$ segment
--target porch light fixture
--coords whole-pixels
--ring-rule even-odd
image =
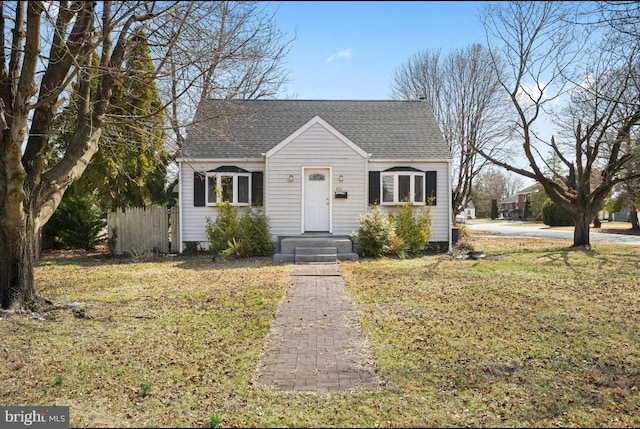
[[[288,180],[289,182],[293,182],[294,181],[294,177],[293,175],[289,175]]]
[[[344,179],[343,175],[340,175],[338,179],[341,183],[342,181],[343,183]]]

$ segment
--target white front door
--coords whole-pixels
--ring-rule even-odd
[[[304,232],[330,232],[330,170],[327,168],[309,168],[304,170]]]

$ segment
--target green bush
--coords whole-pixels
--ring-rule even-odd
[[[374,205],[371,211],[365,214],[360,215],[358,221],[360,225],[358,230],[352,232],[351,237],[355,243],[356,251],[362,256],[369,256],[378,257],[389,254],[393,238],[396,236],[394,223],[382,213],[382,211],[378,205]]]
[[[569,213],[568,213],[550,199],[549,198],[544,201],[542,205],[542,219],[543,223],[549,226],[573,226],[574,222],[572,218]]]
[[[260,209],[247,209],[239,219],[238,216],[238,208],[226,202],[220,202],[218,206],[219,212],[214,223],[207,217],[206,232],[210,242],[210,250],[216,255],[231,256],[241,258],[255,256],[267,256],[273,254],[275,246],[271,239],[268,219]]]
[[[210,250],[214,255],[218,255],[228,248],[233,239],[239,239],[239,231],[238,208],[227,202],[219,202],[217,206],[219,212],[214,223],[208,216],[206,220],[206,233],[210,243]]]
[[[407,256],[413,257],[422,253],[432,234],[431,212],[429,207],[416,209],[411,203],[405,203],[396,215],[392,213],[385,217],[379,206],[375,205],[370,212],[359,217],[360,228],[350,235],[355,243],[356,251],[362,256],[371,256],[375,257],[386,256],[395,256],[403,258]]]
[[[461,240],[469,239],[471,236],[471,231],[468,227],[463,224],[459,224],[455,227],[458,229],[458,239]]]
[[[400,237],[405,245],[405,250],[408,256],[415,256],[421,253],[428,242],[432,234],[432,223],[429,207],[417,209],[418,213],[414,214],[415,207],[410,202],[405,202],[396,216],[389,217],[395,224],[395,229],[396,235]]]
[[[57,238],[63,245],[72,248],[88,250],[93,250],[98,243],[102,240],[102,233],[106,223],[105,217],[98,206],[96,197],[92,194],[78,194],[71,188],[64,196],[60,204],[45,226],[46,232],[50,235]]]
[[[404,241],[400,236],[396,235],[390,238],[390,242],[388,248],[388,256],[396,257],[401,259],[405,259],[407,255],[407,246]]]
[[[246,256],[268,256],[273,254],[275,250],[275,243],[272,242],[269,227],[269,223],[268,219],[261,209],[256,209],[252,208],[245,211],[239,222],[239,234],[238,238],[241,245]]]

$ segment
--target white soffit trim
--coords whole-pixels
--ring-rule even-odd
[[[316,115],[305,124],[278,144],[268,151],[266,153],[266,157],[268,158],[276,154],[276,153],[305,132],[311,127],[317,124],[319,124],[353,150],[365,159],[369,155],[357,145],[350,140],[318,115]]]
[[[264,158],[176,158],[176,162],[181,162],[189,164],[202,163],[206,162],[213,163],[218,163],[241,162],[264,162]]]
[[[451,159],[420,159],[416,158],[410,159],[395,159],[378,158],[374,159],[370,159],[369,161],[371,164],[382,163],[451,163],[454,161]]]

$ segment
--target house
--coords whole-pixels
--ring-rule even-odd
[[[180,252],[187,242],[198,242],[204,247],[208,246],[205,230],[207,217],[216,219],[216,186],[221,187],[223,198],[241,207],[260,206],[269,219],[271,235],[283,260],[290,260],[291,250],[283,250],[285,239],[309,237],[347,240],[349,249],[337,251],[348,255],[352,250],[349,235],[359,227],[358,218],[373,204],[379,204],[384,211],[395,210],[406,198],[419,207],[432,200],[433,241],[451,245],[450,172],[452,159],[429,105],[423,101],[271,100],[205,100],[199,107],[178,161],[179,169]]]
[[[531,195],[535,192],[541,191],[541,185],[537,183],[518,191],[513,195],[504,200],[500,201],[498,205],[501,217],[507,219],[521,219],[525,217],[525,208],[527,201],[531,201]]]
[[[457,214],[456,218],[460,218],[462,223],[468,219],[475,219],[476,217],[476,206],[473,205],[473,200],[469,200],[465,206],[460,208],[460,211],[458,211],[458,216]]]
[[[621,210],[617,212],[612,212],[612,213],[604,211],[600,211],[599,215],[602,220],[615,221],[625,222],[629,222],[629,212],[626,210]]]

